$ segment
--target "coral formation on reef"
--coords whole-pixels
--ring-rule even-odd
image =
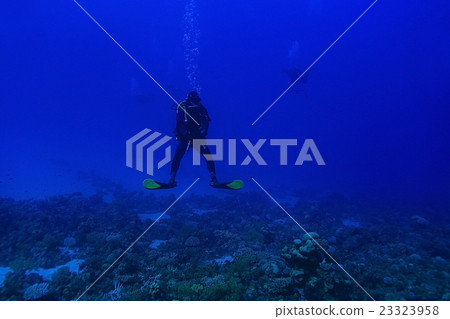
[[[47,283],[36,283],[32,285],[25,289],[24,294],[23,296],[24,300],[37,300],[43,297],[48,294],[49,290],[48,291],[49,284]]]

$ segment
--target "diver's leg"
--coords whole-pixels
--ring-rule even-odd
[[[187,146],[189,142],[179,141],[172,161],[170,175],[169,184],[174,184],[175,182],[175,178],[180,165],[182,159],[186,151]]]
[[[205,158],[207,166],[210,176],[211,179],[210,184],[217,184],[218,182],[216,175],[215,166],[215,164],[213,160],[206,157],[206,155],[210,155],[211,153],[207,145],[202,145],[201,148],[201,155]]]

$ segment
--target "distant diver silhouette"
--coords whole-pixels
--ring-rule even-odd
[[[304,71],[296,67],[291,67],[293,68],[288,68],[282,69],[282,71],[281,72],[286,74],[289,78],[289,80],[288,84],[290,85],[296,81],[301,75]],[[297,81],[293,88],[293,93],[297,94],[303,91],[302,90],[299,86],[301,85],[299,84],[306,84],[308,80],[308,73],[306,73]]]

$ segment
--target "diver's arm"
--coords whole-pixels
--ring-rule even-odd
[[[176,126],[173,132],[174,133],[178,140],[182,138],[187,135],[187,131],[185,126],[184,123],[184,111],[183,106],[181,106],[183,102],[182,102],[178,104],[176,119]]]
[[[210,118],[208,113],[205,107],[202,104],[202,110],[200,127],[201,127],[201,134],[206,136],[207,132],[209,128],[209,124]]]

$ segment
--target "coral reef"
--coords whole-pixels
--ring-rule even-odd
[[[450,300],[450,259],[449,218],[441,212],[423,214],[431,208],[389,202],[352,200],[334,194],[318,198],[292,197],[282,203],[309,233],[305,233],[262,194],[247,193],[223,198],[193,194],[183,199],[143,237],[83,296],[83,300],[367,300],[368,296],[348,277],[322,249],[327,251],[378,300]],[[0,300],[74,300],[112,264],[121,254],[173,200],[173,196],[164,196],[120,190],[115,192],[107,202],[100,193],[87,197],[77,193],[32,201],[17,201],[10,199],[0,199],[0,217],[7,232],[0,232]],[[386,222],[395,213],[396,219]]]

